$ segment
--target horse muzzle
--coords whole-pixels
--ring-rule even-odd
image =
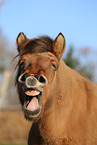
[[[44,75],[40,74],[33,74],[29,75],[25,73],[24,73],[21,75],[20,76],[18,80],[18,81],[24,85],[25,87],[26,88],[35,89],[41,92],[43,91],[43,88],[46,87],[44,86],[48,84],[48,80],[47,79]]]
[[[30,88],[35,89],[41,92],[42,92],[45,85],[47,85],[48,81],[46,77],[43,75],[39,74],[36,76],[31,75],[26,78],[25,84],[27,88]]]
[[[24,109],[25,117],[30,120],[31,120],[38,117],[41,111],[42,105],[42,94],[44,87],[48,84],[48,80],[47,79],[44,75],[40,74],[33,74],[29,75],[25,73],[21,75],[20,76],[18,80],[21,84],[22,83],[23,90],[25,94],[25,100],[23,108]]]

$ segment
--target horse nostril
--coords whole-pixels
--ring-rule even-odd
[[[44,75],[40,74],[39,75],[38,80],[41,84],[46,85],[47,85],[48,81],[46,77]]]
[[[46,81],[44,77],[42,76],[40,76],[39,81],[41,83],[45,83]]]
[[[21,81],[24,82],[26,78],[25,79],[25,75],[24,74],[21,78]]]
[[[22,74],[21,74],[18,80],[18,81],[22,83],[25,82],[26,78],[26,75],[28,74],[24,73]]]

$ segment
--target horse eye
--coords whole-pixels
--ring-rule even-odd
[[[57,69],[56,65],[53,63],[51,63],[51,67],[52,66],[56,69]]]

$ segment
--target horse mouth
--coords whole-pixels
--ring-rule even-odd
[[[39,90],[27,89],[25,92],[25,102],[23,108],[25,115],[26,119],[31,120],[35,119],[36,118],[40,115],[42,106],[42,92],[37,91]]]

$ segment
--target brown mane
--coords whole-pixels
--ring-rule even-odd
[[[28,53],[32,54],[30,53],[36,53],[49,52],[53,52],[52,46],[53,42],[53,40],[48,36],[40,36],[42,37],[37,37],[39,38],[28,40],[30,39],[25,40],[25,41],[23,44],[22,43],[20,47],[21,51],[21,55],[30,54]]]

